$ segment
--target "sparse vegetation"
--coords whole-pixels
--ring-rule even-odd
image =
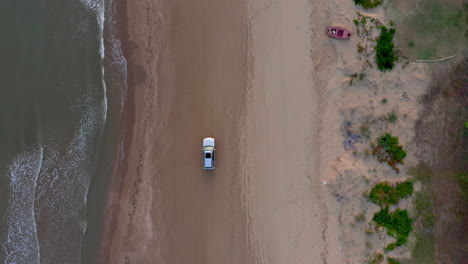
[[[357,46],[357,49],[358,53],[362,53],[364,51],[364,47],[360,44],[362,43],[358,43],[356,46]]]
[[[370,129],[368,124],[362,124],[360,127],[360,131],[362,136],[367,139],[370,138]]]
[[[375,253],[369,262],[369,264],[382,264],[384,260],[384,257],[382,253]]]
[[[466,250],[465,236],[459,230],[466,230],[467,224],[467,202],[460,187],[460,178],[456,179],[457,173],[468,173],[466,151],[468,147],[468,139],[463,133],[464,124],[467,120],[468,90],[466,83],[468,75],[467,70],[468,60],[465,56],[456,66],[439,66],[433,74],[433,82],[422,101],[424,108],[416,127],[416,144],[430,156],[422,158],[422,162],[427,162],[426,169],[417,168],[415,178],[421,179],[421,197],[415,201],[415,209],[420,210],[427,208],[429,209],[421,213],[415,211],[414,225],[416,241],[413,251],[413,263],[418,264],[451,263],[463,263],[463,254]],[[439,146],[433,142],[445,142]]]
[[[382,3],[382,0],[354,0],[354,1],[356,5],[360,5],[365,8],[368,9],[376,7]]]
[[[377,38],[376,55],[377,63],[379,70],[383,71],[392,69],[397,58],[396,57],[394,51],[393,37],[395,33],[394,27],[389,30],[384,26],[380,26],[381,33],[378,39]]]
[[[399,144],[398,137],[394,137],[388,133],[379,138],[376,146],[374,146],[373,155],[375,155],[380,162],[387,162],[395,171],[399,172],[399,169],[395,166],[399,163],[404,165],[403,160],[407,155],[402,146]]]
[[[468,173],[458,173],[455,175],[458,181],[459,186],[463,197],[464,197],[464,199],[468,201]]]
[[[415,44],[413,40],[409,40],[411,41],[408,41],[408,46],[410,47],[414,47]]]
[[[415,212],[415,216],[414,223],[415,229],[416,243],[412,250],[413,260],[415,264],[431,264],[435,263],[434,228],[433,203],[433,198],[429,190],[430,188],[430,182],[432,177],[430,171],[426,168],[422,166],[418,166],[418,167],[410,169],[409,173],[413,176],[413,180],[421,183],[421,190],[415,193],[413,201]]]
[[[380,101],[384,104],[386,104],[388,101],[388,99],[386,98],[384,98]]]
[[[397,120],[397,116],[395,111],[393,111],[387,115],[387,121],[391,123],[395,123]]]
[[[394,187],[387,182],[382,182],[375,185],[372,189],[369,196],[370,200],[384,209],[390,205],[398,204],[399,200],[411,195],[413,192],[413,182],[409,181],[406,181],[398,184]]]
[[[359,213],[359,214],[355,216],[355,221],[357,222],[361,222],[365,221],[365,216],[361,213]]]

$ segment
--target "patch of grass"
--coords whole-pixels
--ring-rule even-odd
[[[382,104],[386,104],[388,101],[388,99],[386,98],[384,98],[381,100]]]
[[[406,243],[408,236],[412,229],[412,220],[409,216],[407,211],[405,210],[396,209],[394,212],[389,212],[389,208],[387,207],[378,212],[374,214],[373,220],[379,225],[387,228],[387,234],[396,238],[395,247],[400,246]]]
[[[422,60],[427,60],[434,59],[436,56],[437,52],[436,48],[429,47],[431,48],[422,49],[418,55],[418,58]]]
[[[410,47],[414,47],[415,45],[414,41],[413,40],[409,40],[408,42],[408,46]]]
[[[426,184],[429,183],[432,177],[432,175],[429,169],[424,166],[421,166],[410,168],[408,173],[413,176],[413,178],[412,176],[413,181],[418,181],[422,183],[422,184]]]
[[[380,26],[381,32],[380,36],[377,40],[377,44],[375,48],[376,50],[376,57],[377,61],[378,69],[382,71],[386,70],[390,70],[394,67],[394,63],[397,58],[395,55],[394,50],[393,37],[395,33],[394,27],[389,30],[384,26]]]
[[[467,197],[468,199],[468,173],[457,173],[456,176],[460,189],[462,192],[466,200]]]
[[[397,115],[395,111],[393,111],[387,115],[387,121],[391,123],[395,123],[396,122],[398,118],[397,119]]]
[[[413,262],[416,264],[435,264],[435,244],[434,237],[432,232],[423,232],[417,231],[415,233],[416,239],[416,243],[412,251]]]
[[[399,163],[404,165],[403,160],[407,155],[403,148],[399,143],[398,137],[393,137],[391,134],[387,133],[379,138],[378,139],[377,144],[374,148],[373,153],[377,158],[381,162],[387,162],[397,173],[400,170],[395,166]]]
[[[360,5],[365,8],[368,9],[376,7],[382,3],[382,0],[354,0],[354,1],[356,5]]]
[[[422,223],[422,227],[427,230],[428,229],[433,228],[434,224],[434,217],[432,212],[433,204],[432,198],[429,193],[428,191],[424,190],[419,192],[415,193],[415,197],[414,202],[415,206],[415,210],[417,214],[420,218],[420,220]]]
[[[420,165],[417,167],[409,169],[409,174],[413,176],[412,179],[421,183],[421,190],[415,193],[413,201],[415,213],[415,229],[414,233],[416,238],[416,242],[414,247],[412,250],[413,262],[416,264],[435,264],[434,226],[433,203],[433,198],[430,192],[432,174],[427,167]]]
[[[367,248],[371,248],[373,245],[371,242],[367,241],[366,242],[366,246]]]
[[[394,187],[387,182],[382,182],[375,185],[372,189],[370,193],[369,198],[372,202],[382,207],[387,207],[390,205],[398,204],[399,200],[411,195],[413,192],[413,182],[409,181],[405,181],[398,184]]]

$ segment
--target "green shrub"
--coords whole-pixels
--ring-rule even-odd
[[[395,188],[395,195],[401,199],[412,194],[414,189],[413,186],[413,182],[409,181],[404,181],[406,182],[399,183]]]
[[[388,207],[389,205],[398,204],[399,200],[408,196],[412,194],[413,190],[413,184],[411,181],[408,181],[397,184],[396,187],[391,186],[388,182],[382,182],[375,185],[370,192],[369,199],[376,204],[382,207]]]
[[[389,31],[385,26],[380,26],[381,33],[378,39],[377,38],[376,55],[377,63],[379,70],[383,71],[384,70],[388,70],[392,69],[397,58],[396,57],[394,51],[394,45],[392,41],[395,33],[395,29],[391,28]]]
[[[373,155],[377,156],[377,159],[381,162],[386,162],[395,170],[399,173],[399,169],[395,166],[398,163],[404,164],[403,161],[407,154],[406,153],[401,145],[399,145],[398,137],[393,137],[388,133],[378,139],[377,146],[375,146],[373,151]]]
[[[397,245],[395,244],[397,243],[390,243],[385,249],[385,250],[390,251],[395,249]]]
[[[360,5],[367,9],[376,7],[382,3],[382,0],[354,0],[354,1],[356,5]]]
[[[376,223],[383,227],[387,228],[387,234],[396,238],[395,247],[400,246],[406,243],[408,236],[412,229],[412,220],[409,216],[407,211],[405,210],[396,209],[394,212],[389,213],[389,208],[387,207],[376,213],[375,212],[373,219]],[[394,247],[391,243],[389,246],[390,248]]]

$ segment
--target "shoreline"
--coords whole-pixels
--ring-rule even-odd
[[[122,115],[120,119],[120,130],[118,143],[115,148],[116,156],[113,167],[111,180],[107,192],[106,204],[104,210],[104,229],[98,259],[98,263],[108,263],[110,258],[112,244],[119,224],[117,216],[119,215],[121,209],[120,207],[123,191],[122,185],[125,179],[125,176],[128,170],[128,156],[122,157],[125,153],[129,153],[132,145],[133,132],[135,121],[135,90],[133,78],[133,68],[128,66],[135,62],[130,58],[131,50],[128,44],[129,35],[128,33],[127,0],[122,1],[114,1],[113,8],[115,19],[115,25],[116,34],[121,44],[122,53],[127,62],[127,86],[126,95],[122,107]]]

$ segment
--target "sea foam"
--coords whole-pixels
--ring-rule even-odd
[[[11,163],[7,170],[7,174],[10,181],[9,186],[10,190],[9,201],[7,212],[7,240],[3,245],[5,252],[5,264],[23,264],[21,263],[39,264],[40,260],[39,245],[37,236],[37,232],[34,209],[35,199],[35,193],[38,176],[42,167],[43,155],[43,148],[34,148],[23,153],[16,157]]]

